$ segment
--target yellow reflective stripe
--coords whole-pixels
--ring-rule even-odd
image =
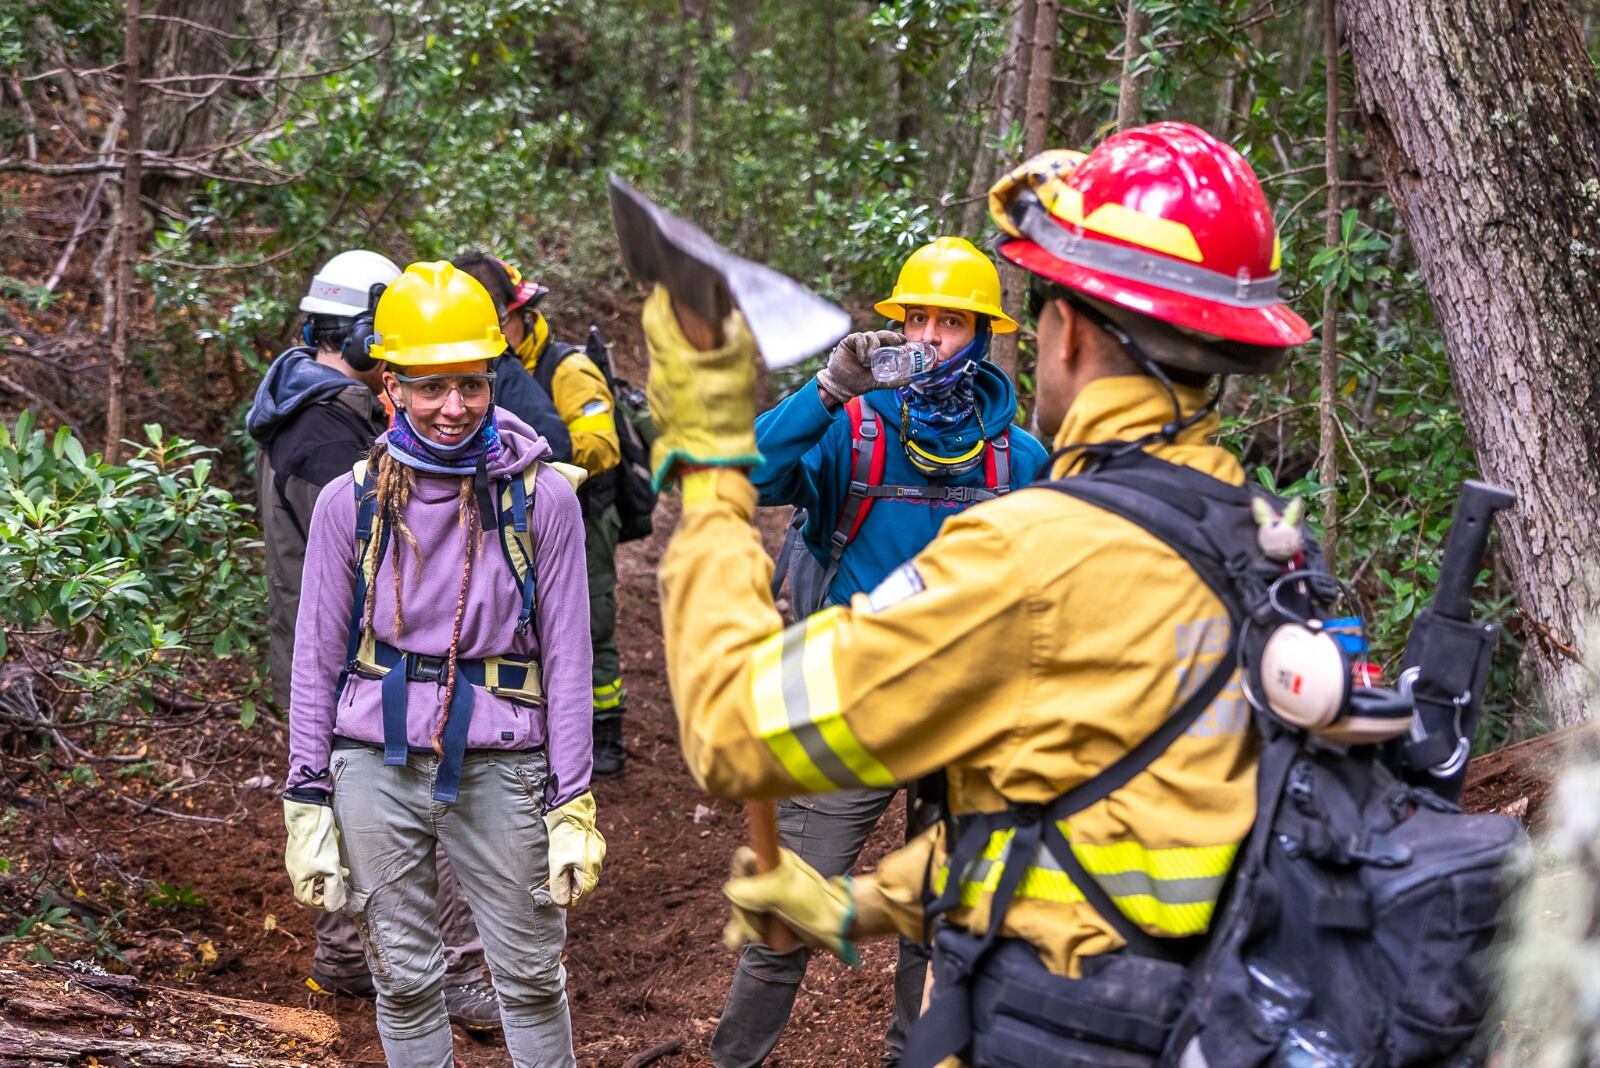
[[[619,706],[622,701],[622,683],[620,679],[613,682],[592,688],[592,703],[595,710],[608,710]]]
[[[1129,841],[1102,845],[1073,844],[1074,855],[1130,920],[1162,934],[1184,936],[1207,931],[1238,844],[1150,849],[1136,842]],[[1065,904],[1076,904],[1087,899],[1049,851],[1041,847],[1018,885],[1017,896]],[[961,903],[970,908],[996,887],[1005,865],[1001,859],[1013,830],[993,831],[977,861],[962,876]],[[945,878],[936,879],[936,892],[942,892]]]
[[[1189,227],[1177,221],[1143,214],[1122,204],[1113,202],[1102,203],[1085,217],[1082,191],[1060,183],[1053,192],[1046,187],[1039,190],[1044,207],[1052,214],[1073,225],[1147,249],[1197,263],[1204,263],[1204,258]]]
[[[889,770],[862,746],[844,718],[833,662],[835,631],[843,610],[837,605],[762,641],[752,656],[752,696],[758,731],[788,772],[807,789],[817,792],[864,786],[889,787],[896,782]]]
[[[757,647],[752,656],[752,705],[755,711],[758,732],[791,777],[811,792],[828,792],[835,788],[812,762],[805,750],[789,731],[788,718],[783,692],[783,676],[782,663],[786,631],[771,635]]]
[[[1119,909],[1131,920],[1143,927],[1176,936],[1200,934],[1207,931],[1215,908],[1215,901],[1200,902],[1185,904],[1167,904],[1147,895],[1133,895],[1113,898]]]
[[[615,425],[611,412],[605,411],[597,414],[580,416],[566,423],[570,432],[577,433],[604,433],[608,431],[614,431]]]
[[[1134,871],[1142,872],[1159,881],[1186,880],[1225,876],[1230,868],[1238,848],[1238,844],[1150,849],[1132,840],[1104,845],[1097,845],[1073,842],[1073,851],[1087,872],[1099,876]]]
[[[837,626],[842,616],[842,607],[836,606],[826,611],[809,617],[803,656],[805,687],[810,700],[810,717],[830,750],[841,760],[862,786],[887,787],[897,784],[895,778],[885,766],[864,748],[843,717],[833,654]]]

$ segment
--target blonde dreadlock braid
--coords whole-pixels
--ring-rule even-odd
[[[392,554],[395,608],[390,637],[398,639],[403,627],[403,615],[401,586],[402,573],[401,539],[409,546],[412,552],[416,571],[420,575],[421,551],[414,534],[404,519],[404,509],[415,486],[415,474],[410,468],[391,459],[384,445],[377,445],[368,456],[369,468],[376,471],[374,495],[378,520],[388,529],[397,533]],[[380,564],[381,538],[371,538],[368,548],[372,579],[368,586],[363,613],[363,631],[373,631],[378,568]]]
[[[446,683],[435,729],[431,741],[436,753],[443,757],[442,736],[449,718],[449,710],[456,684],[456,666],[459,640],[467,597],[481,528],[472,479],[469,475],[461,480],[461,489],[458,499],[458,519],[466,534],[465,563],[453,623],[447,660]]]

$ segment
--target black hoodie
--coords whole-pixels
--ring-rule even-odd
[[[259,444],[257,468],[258,512],[267,552],[269,588],[269,623],[271,679],[275,702],[287,712],[296,614],[298,610],[307,533],[317,497],[324,485],[350,470],[385,427],[384,411],[377,398],[365,385],[331,367],[317,363],[312,349],[297,346],[282,353],[270,366],[247,416],[247,430]]]

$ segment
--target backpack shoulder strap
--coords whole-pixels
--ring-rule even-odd
[[[851,475],[846,497],[830,539],[826,585],[830,586],[846,548],[859,532],[870,510],[873,499],[867,490],[882,484],[886,465],[887,445],[878,413],[865,404],[861,397],[854,397],[845,405],[850,429]]]
[[[552,337],[548,340],[544,349],[539,356],[533,372],[533,377],[538,385],[549,395],[553,397],[553,379],[556,371],[560,364],[573,354],[582,351],[576,347]]]
[[[338,686],[341,691],[346,676],[357,660],[362,640],[362,618],[368,588],[375,578],[375,572],[386,548],[388,533],[377,512],[375,475],[371,472],[368,460],[364,458],[355,462],[352,469],[356,514],[354,529],[356,577],[347,640],[346,668],[339,677]],[[379,539],[375,553],[370,548],[375,531]]]
[[[985,475],[987,488],[996,496],[1008,493],[1012,487],[1011,476],[1010,427],[988,442],[985,458]]]
[[[497,515],[498,537],[508,565],[517,582],[521,597],[516,633],[521,634],[530,626],[536,605],[536,569],[534,563],[534,547],[530,521],[536,496],[537,475],[539,466],[537,462],[528,466],[517,476],[510,476],[500,480]]]

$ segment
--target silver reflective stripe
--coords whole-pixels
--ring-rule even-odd
[[[1235,277],[1153,253],[1089,238],[1053,221],[1036,197],[1022,198],[1012,208],[1012,220],[1026,237],[1059,259],[1134,281],[1147,282],[1185,294],[1240,308],[1261,308],[1280,304],[1278,273],[1254,279],[1242,273]]]
[[[838,756],[823,737],[819,725],[811,720],[811,702],[804,675],[804,655],[806,644],[807,622],[802,620],[784,630],[781,658],[781,686],[791,735],[797,740],[818,770],[840,789],[866,785]]]

